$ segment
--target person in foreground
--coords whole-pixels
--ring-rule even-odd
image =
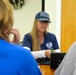
[[[17,40],[15,39],[19,37],[15,36],[16,32],[19,32],[15,29],[12,29],[13,23],[13,13],[12,8],[9,2],[7,1],[9,0],[0,0],[0,75],[42,75],[39,68],[38,69],[38,64],[36,62],[34,58],[29,50],[25,49],[21,46],[17,44],[12,44],[15,43],[19,43],[16,41],[19,41],[19,39]],[[12,41],[9,40],[9,35],[12,34],[14,35],[14,37]]]
[[[26,34],[25,35],[23,39],[23,44],[22,44],[25,48],[28,47],[32,52],[32,53],[36,59],[39,58],[46,58],[46,57],[50,58],[51,49],[52,50],[60,49],[59,48],[58,43],[56,37],[53,33],[47,32],[47,29],[50,23],[51,23],[50,19],[49,14],[43,11],[41,11],[37,13],[35,17],[34,23],[33,24],[33,28],[31,32]]]
[[[61,63],[57,69],[56,70],[54,74],[55,75],[76,75],[76,42],[74,42],[64,57]]]

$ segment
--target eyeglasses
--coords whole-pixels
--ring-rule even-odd
[[[45,21],[38,21],[42,24],[50,25],[48,24],[51,22]]]

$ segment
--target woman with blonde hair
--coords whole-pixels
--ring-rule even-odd
[[[47,32],[47,29],[50,23],[51,23],[50,19],[49,14],[43,11],[39,12],[36,14],[34,22],[32,31],[30,33],[26,34],[25,35],[23,41],[23,45],[26,49],[27,46],[31,51],[34,51],[32,52],[34,56],[36,59],[39,58],[46,58],[46,57],[50,58],[51,49],[52,50],[56,51],[54,50],[59,49],[58,43],[56,37],[53,33]]]
[[[17,40],[17,39],[19,35],[15,35],[17,34],[19,34],[17,30],[16,29],[12,29],[13,25],[13,13],[12,8],[8,0],[0,0],[0,75],[42,75],[35,60],[30,52],[31,51],[27,51],[29,50],[22,48],[24,47],[17,45],[19,44],[12,44],[14,43],[18,43],[20,38]],[[14,37],[12,41],[10,41],[9,36],[9,35],[12,34],[14,35]],[[30,64],[28,63],[31,62]]]

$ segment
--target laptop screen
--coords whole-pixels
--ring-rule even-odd
[[[50,68],[52,69],[56,69],[60,64],[66,53],[60,53],[56,52],[58,53],[54,52],[56,53],[51,53],[50,56],[50,60],[51,64],[50,62]]]

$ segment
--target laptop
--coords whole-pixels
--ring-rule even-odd
[[[50,67],[51,69],[55,69],[59,66],[63,59],[66,53],[62,53],[58,52],[60,53],[56,52],[55,53],[51,53],[50,56]]]

